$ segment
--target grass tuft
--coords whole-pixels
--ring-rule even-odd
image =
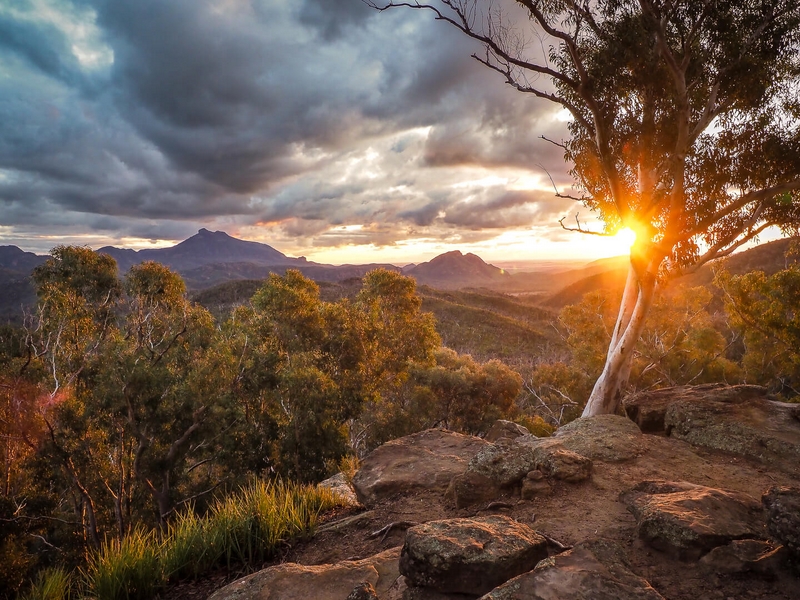
[[[206,516],[198,517],[191,508],[178,514],[163,533],[135,531],[123,539],[107,542],[100,552],[91,557],[83,576],[86,595],[101,600],[139,600],[153,597],[158,589],[174,581],[197,577],[213,568],[237,568],[254,569],[276,555],[281,546],[291,540],[312,536],[320,513],[342,504],[341,498],[332,490],[310,486],[255,480],[233,495],[214,502]],[[31,598],[51,598],[40,595]]]
[[[26,593],[19,596],[19,600],[69,600],[72,596],[72,591],[73,579],[71,574],[61,567],[43,569],[38,573],[31,589]]]

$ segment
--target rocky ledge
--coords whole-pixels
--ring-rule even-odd
[[[800,423],[798,407],[776,402],[755,386],[699,386],[675,388],[632,397],[625,403],[630,417],[606,416],[578,420],[560,429],[552,438],[536,438],[513,424],[500,423],[489,441],[438,430],[426,431],[386,444],[367,457],[353,481],[355,495],[364,506],[320,528],[314,539],[292,550],[285,563],[265,569],[215,592],[213,600],[283,600],[306,598],[353,600],[538,599],[664,599],[675,600],[761,598],[780,600],[800,599]]]

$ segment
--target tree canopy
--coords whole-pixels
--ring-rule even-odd
[[[557,142],[571,166],[575,189],[556,192],[560,197],[580,200],[605,221],[605,230],[594,234],[611,234],[624,225],[638,233],[631,254],[630,272],[603,370],[586,405],[585,415],[615,411],[629,373],[634,349],[653,301],[655,286],[731,253],[773,225],[785,233],[797,232],[800,224],[800,46],[800,2],[796,0],[602,0],[592,1],[554,0],[401,2],[381,3],[368,0],[378,10],[400,7],[426,10],[483,44],[483,52],[472,55],[519,91],[558,104],[570,113],[569,139]],[[522,10],[527,18],[515,23],[509,14]],[[583,226],[568,227],[563,227],[589,234]]]

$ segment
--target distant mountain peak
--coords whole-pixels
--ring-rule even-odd
[[[415,266],[405,271],[407,275],[413,276],[419,282],[438,287],[454,288],[465,287],[480,287],[494,284],[509,277],[503,270],[485,262],[482,258],[472,253],[463,254],[460,250],[453,250],[437,256],[429,261]]]

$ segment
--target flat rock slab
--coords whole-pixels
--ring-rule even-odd
[[[599,539],[582,543],[568,551],[541,561],[534,570],[516,577],[483,596],[480,600],[663,600],[662,596],[644,579],[633,574],[624,563],[621,549],[614,544]]]
[[[769,400],[766,388],[750,385],[730,386],[710,383],[709,385],[676,387],[636,395],[624,401],[625,409],[644,431],[661,432],[694,445],[724,451],[770,464],[792,473],[800,473],[800,415],[797,405]]]
[[[364,459],[352,482],[359,501],[369,507],[373,507],[383,499],[412,493],[421,490],[444,492],[454,476],[463,473],[470,459],[481,449],[490,444],[479,438],[437,429],[431,429],[388,442],[375,450]]]
[[[431,589],[438,592],[480,595],[513,577],[530,570],[541,560],[547,556],[547,540],[527,526],[502,515],[495,515],[480,518],[433,521],[408,529],[400,560],[400,571],[405,577],[409,586]]]
[[[625,498],[637,522],[639,537],[653,547],[684,559],[697,559],[714,548],[741,539],[764,538],[766,534],[761,507],[756,500],[744,494],[679,482],[642,482]]]
[[[731,386],[724,384],[715,383],[693,386],[678,386],[634,394],[623,399],[623,405],[627,416],[637,424],[642,432],[649,433],[665,433],[665,418],[667,410],[671,405],[677,402],[687,401],[695,403],[703,403],[709,401],[733,404],[768,399],[768,389],[761,386],[751,385],[737,385]]]
[[[700,562],[710,569],[718,573],[746,573],[750,572],[769,577],[776,577],[781,570],[786,560],[787,551],[785,547],[769,541],[748,539],[749,540],[736,540],[726,545],[716,547],[703,557]]]
[[[344,600],[364,583],[370,584],[380,599],[401,598],[392,591],[397,587],[397,582],[400,576],[398,566],[401,547],[396,547],[366,559],[355,561],[346,561],[331,565],[305,566],[293,563],[289,563],[273,566],[236,581],[214,593],[209,600],[335,600]]]

